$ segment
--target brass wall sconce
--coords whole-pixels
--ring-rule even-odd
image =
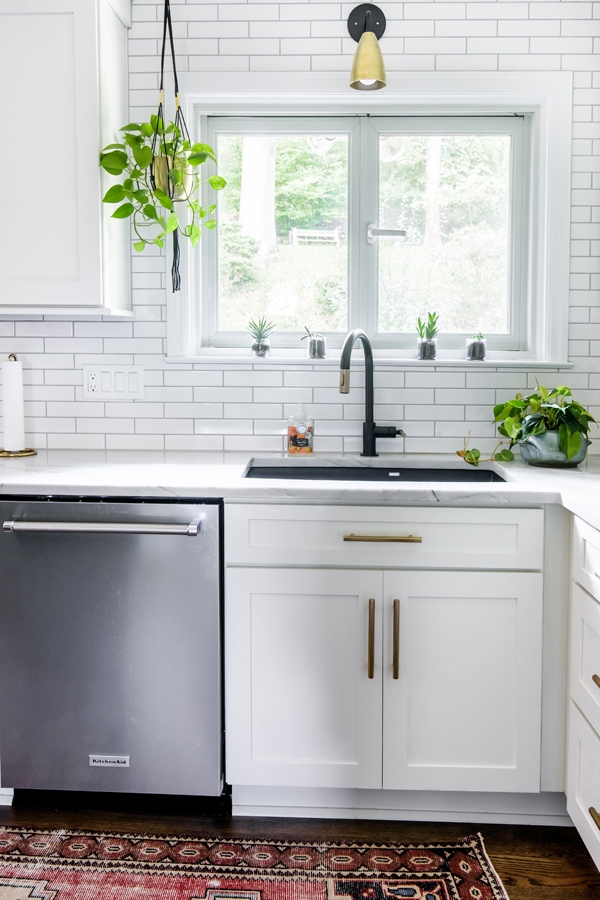
[[[358,44],[355,54],[351,71],[350,86],[357,90],[378,90],[386,86],[386,75],[383,59],[378,41],[385,32],[386,20],[382,11],[375,5],[366,3],[358,6],[351,12],[348,18],[348,30],[351,36]]]

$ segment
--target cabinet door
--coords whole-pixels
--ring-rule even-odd
[[[226,578],[226,779],[232,784],[381,788],[382,685],[381,680],[381,572],[297,569],[238,569],[229,569]],[[370,598],[375,599],[372,621],[373,678],[368,678]]]
[[[12,135],[19,135],[31,149],[26,160],[10,138],[0,142],[0,184],[5,214],[0,217],[0,301],[3,306],[65,307],[101,305],[100,190],[98,163],[99,140],[98,65],[95,0],[27,0],[0,0],[0,83],[12,86],[4,92],[3,119]],[[42,141],[36,152],[35,141]]]
[[[540,788],[541,658],[542,630],[542,575],[530,573],[420,572],[386,572],[384,576],[384,789],[539,792]],[[398,678],[393,671],[394,633],[393,602],[398,601]]]
[[[571,701],[569,712],[567,777],[567,810],[596,865],[600,868],[600,738],[579,711],[575,704]]]

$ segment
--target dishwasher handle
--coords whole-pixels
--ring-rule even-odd
[[[20,532],[53,533],[93,533],[116,534],[152,534],[197,536],[200,531],[200,522],[182,523],[122,523],[55,521],[6,520],[3,524],[3,531],[9,533]]]

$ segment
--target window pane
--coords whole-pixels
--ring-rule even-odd
[[[383,228],[401,228],[407,231],[406,239],[379,239],[379,332],[414,332],[417,317],[434,310],[440,315],[440,332],[462,332],[507,333],[509,328],[508,278],[510,171],[511,138],[507,135],[470,135],[444,136],[380,135],[379,225]]]
[[[244,330],[249,319],[264,315],[276,323],[277,331],[300,331],[304,325],[318,331],[345,331],[347,326],[348,135],[221,135],[216,138],[220,172],[228,182],[228,188],[219,195],[218,257],[219,331]]]

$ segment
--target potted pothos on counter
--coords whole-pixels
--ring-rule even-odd
[[[152,115],[149,122],[128,124],[119,130],[124,134],[123,142],[107,145],[100,154],[100,166],[110,175],[123,176],[121,181],[110,188],[103,197],[103,203],[120,204],[111,216],[118,219],[131,218],[136,237],[133,248],[140,253],[150,244],[163,248],[166,235],[177,230],[195,246],[200,239],[201,227],[214,230],[216,223],[212,217],[217,205],[212,203],[206,208],[201,205],[198,192],[201,181],[198,168],[209,159],[216,164],[216,159],[213,149],[205,143],[191,143],[173,121],[166,126],[160,116]],[[225,178],[214,174],[205,179],[216,192],[226,186]],[[183,205],[176,211],[175,205],[178,201]]]
[[[590,424],[595,421],[591,414],[573,397],[569,388],[564,385],[551,390],[538,384],[537,391],[527,396],[519,393],[512,399],[494,406],[494,422],[498,424],[499,435],[509,440],[509,449],[498,450],[503,441],[498,444],[489,460],[513,460],[512,447],[518,444],[523,459],[530,465],[552,467],[574,467],[585,459],[590,442],[588,435]],[[468,448],[468,438],[462,451],[456,451],[466,462],[475,465],[482,461],[480,451]]]

